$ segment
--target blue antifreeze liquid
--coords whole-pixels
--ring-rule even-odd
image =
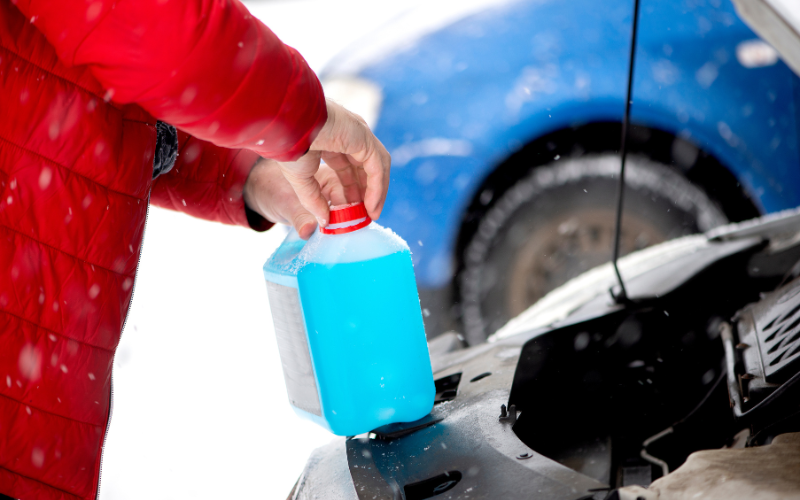
[[[345,227],[332,234],[318,230],[306,244],[293,230],[264,266],[271,312],[289,400],[296,412],[339,435],[357,435],[391,423],[415,421],[427,415],[433,407],[435,389],[410,252],[407,244],[391,231],[369,221],[363,206],[347,205],[344,210],[351,209],[350,218],[342,217],[332,206],[331,215],[338,215]]]
[[[435,390],[433,385],[430,361],[410,254],[407,249],[369,260],[331,264],[309,263],[301,267],[297,276],[308,336],[324,417],[333,432],[340,435],[356,435],[388,423],[414,421],[427,415],[431,411]]]

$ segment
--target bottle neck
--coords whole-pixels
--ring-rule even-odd
[[[329,224],[325,227],[319,230],[324,234],[332,235],[335,234],[344,234],[353,232],[363,228],[370,224],[372,221],[368,216],[357,219],[343,222]]]

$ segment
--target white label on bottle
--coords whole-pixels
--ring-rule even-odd
[[[310,355],[306,331],[300,302],[298,288],[291,287],[267,281],[268,296],[288,395],[291,404],[300,409],[321,417],[321,409],[318,391]]]

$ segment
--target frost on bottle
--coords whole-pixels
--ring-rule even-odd
[[[371,222],[362,203],[331,208],[330,224],[314,234],[306,245],[293,230],[264,266],[271,309],[290,403],[299,414],[313,420],[339,435],[353,435],[367,432],[386,424],[419,420],[432,410],[435,390],[410,252],[406,243],[391,231]]]

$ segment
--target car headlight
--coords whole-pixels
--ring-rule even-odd
[[[361,116],[367,123],[371,130],[375,128],[380,114],[383,97],[381,87],[368,80],[353,76],[337,76],[322,81],[325,96],[340,104],[349,110]]]

